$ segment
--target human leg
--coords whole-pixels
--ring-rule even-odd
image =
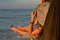
[[[22,35],[22,36],[25,35],[26,32],[25,31],[21,31],[17,28],[14,26],[12,24],[10,29],[15,32]]]
[[[30,34],[35,36],[38,35],[42,32],[42,27],[40,27],[36,29],[31,33],[33,34]]]
[[[34,30],[33,27],[34,19],[36,15],[36,12],[33,10],[31,14],[31,18],[29,26],[28,34],[31,35],[32,31]]]
[[[11,30],[13,30],[15,32],[23,35],[25,32],[22,31],[28,31],[29,35],[32,33],[33,28],[33,24],[30,23],[29,27],[21,27],[23,26],[16,28],[15,26],[11,26]],[[34,19],[34,15],[35,16],[33,12],[32,11],[32,16],[31,21],[32,23]]]
[[[29,30],[29,26],[18,26],[18,29],[22,31],[28,31]]]
[[[31,33],[33,28],[31,23],[30,22],[29,26],[24,27],[22,26],[18,26],[18,29],[22,31],[28,31],[28,33]],[[32,10],[31,17],[31,22],[33,22],[35,14],[34,10],[33,12]]]

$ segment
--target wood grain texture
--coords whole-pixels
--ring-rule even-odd
[[[51,1],[50,9],[49,10],[45,23],[44,27],[43,34],[38,37],[37,40],[58,40],[59,32],[59,0],[51,0],[53,1],[49,0],[45,0],[47,1]]]

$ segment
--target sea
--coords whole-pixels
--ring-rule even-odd
[[[31,13],[33,9],[0,9],[0,40],[29,40],[27,39],[23,39],[21,35],[14,32],[10,29],[11,24],[12,25],[15,25],[17,27],[20,25],[24,26],[28,26],[30,22],[30,17],[31,19],[30,15],[31,17]]]

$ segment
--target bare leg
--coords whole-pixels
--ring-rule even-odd
[[[28,31],[29,29],[29,27],[27,26],[18,26],[18,29],[22,31]]]
[[[30,22],[30,24],[27,28],[27,25],[26,27],[20,26],[18,26],[18,29],[21,31],[27,31],[28,32],[28,36],[29,34],[30,36],[33,31],[33,26]]]
[[[30,34],[32,33],[34,29],[33,28],[33,24],[32,24],[34,20],[35,15],[36,15],[34,11],[32,11],[31,16],[31,20],[30,25],[25,27],[21,26],[18,26],[18,29],[24,31],[28,31],[28,35],[32,35]],[[32,22],[32,23],[31,24],[31,22]]]
[[[31,17],[31,21],[29,27],[23,27],[21,26],[17,28],[15,26],[11,26],[11,30],[13,30],[13,31],[22,35],[24,35],[27,30],[28,32],[28,33],[30,36],[33,31],[33,24],[32,24],[34,20],[35,15],[34,11],[30,14],[32,14]]]
[[[33,30],[33,26],[30,22],[30,25],[28,31],[28,35],[32,35],[30,34],[32,33],[34,29]]]
[[[42,27],[40,27],[36,29],[31,33],[33,34],[30,34],[35,36],[38,35],[42,32]]]
[[[28,32],[28,36],[29,34],[30,36],[33,31],[33,26],[30,22],[30,24],[27,28],[27,25],[26,27],[20,26],[18,26],[18,29],[21,31],[27,31]]]
[[[12,25],[11,28],[11,30],[17,33],[23,35],[21,36],[25,35],[26,32],[24,31],[20,31],[19,29]]]
[[[33,30],[33,25],[34,19],[36,15],[35,11],[33,10],[31,14],[31,19],[29,27],[28,34],[31,35],[31,33],[32,33],[34,29]]]

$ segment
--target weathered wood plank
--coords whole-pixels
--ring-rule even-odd
[[[58,5],[59,1],[60,0],[52,0],[48,14],[46,20],[43,32],[43,34],[36,39],[39,40],[58,40],[57,37],[58,39],[59,29],[59,3]],[[46,0],[48,1],[50,0]]]

